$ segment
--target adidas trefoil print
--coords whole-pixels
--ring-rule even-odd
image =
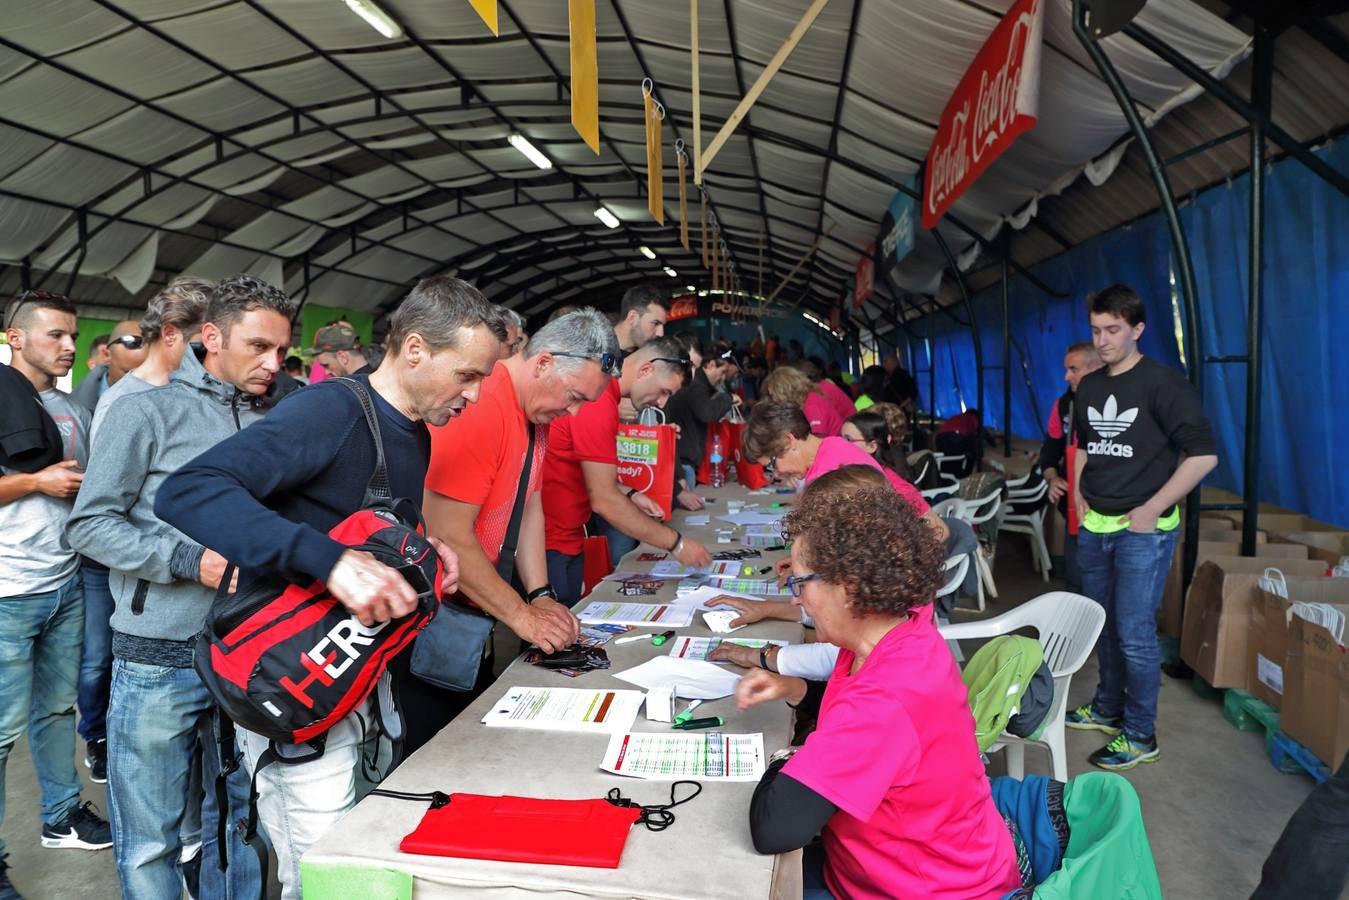
[[[1116,443],[1113,439],[1124,433],[1134,423],[1139,411],[1137,407],[1119,411],[1115,394],[1110,394],[1100,411],[1088,405],[1087,415],[1090,426],[1103,440],[1088,442],[1087,450],[1089,454],[1113,456],[1124,458],[1132,458],[1134,450],[1132,445],[1125,443]]]

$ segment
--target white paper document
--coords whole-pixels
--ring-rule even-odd
[[[614,674],[616,678],[649,690],[669,687],[677,698],[712,700],[732,695],[741,676],[708,662],[673,658],[669,656],[658,656],[630,669]]]
[[[700,576],[734,577],[740,575],[742,568],[745,564],[737,560],[714,560],[706,567],[692,567],[686,566],[676,561],[668,560],[659,562],[652,567],[649,577],[666,579],[673,578],[684,578]]]
[[[778,526],[781,520],[783,513],[770,513],[746,509],[733,514],[719,515],[718,520],[741,526]]]
[[[612,736],[601,763],[601,768],[615,774],[651,780],[671,780],[686,779],[736,781],[758,781],[766,770],[762,733],[729,734],[714,732],[676,734],[658,733],[616,734]]]
[[[650,626],[685,627],[690,624],[695,610],[686,604],[658,604],[626,603],[615,601],[592,601],[582,608],[578,614],[580,621],[587,624],[602,623],[639,626]]]
[[[644,699],[642,692],[628,690],[592,690],[561,688],[511,687],[483,718],[483,723],[491,727],[510,727],[562,731],[616,733],[630,730]]]
[[[742,624],[734,627],[730,624],[739,617],[740,613],[734,610],[716,610],[704,613],[702,617],[708,628],[715,633],[724,634],[733,632],[747,626]]]
[[[728,638],[679,636],[672,641],[669,656],[679,659],[690,660],[707,660],[711,652],[721,643],[735,644],[753,649],[759,649],[769,646],[788,647],[788,641],[747,638]]]
[[[751,595],[724,590],[714,586],[703,585],[685,590],[677,588],[675,604],[691,606],[700,609],[712,609],[716,608],[731,609],[731,607],[715,604],[707,605],[719,597],[729,597],[751,601],[759,602],[762,598]]]

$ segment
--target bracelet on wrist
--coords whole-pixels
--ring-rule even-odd
[[[625,495],[630,500],[639,490],[635,487],[630,487],[627,491]]]
[[[684,539],[682,533],[675,529],[670,529],[673,530],[676,536],[675,542],[668,548],[667,547],[668,552],[678,553]]]
[[[556,601],[558,599],[555,590],[551,584],[546,584],[528,593],[525,598],[525,602],[532,605],[534,601],[541,597],[546,596]]]

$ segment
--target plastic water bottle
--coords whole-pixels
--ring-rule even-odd
[[[725,464],[723,443],[720,434],[714,434],[712,438],[711,452],[709,456],[710,470],[710,479],[711,487],[718,488],[723,486],[725,478]]]

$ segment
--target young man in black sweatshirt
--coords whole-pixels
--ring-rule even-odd
[[[1091,703],[1067,714],[1067,727],[1101,731],[1112,736],[1111,742],[1088,759],[1101,768],[1121,770],[1160,758],[1154,727],[1160,677],[1155,615],[1178,537],[1179,504],[1217,464],[1215,442],[1199,395],[1181,373],[1143,356],[1137,346],[1145,327],[1143,301],[1125,285],[1112,285],[1088,300],[1093,342],[1105,366],[1080,380],[1074,412],[1077,453],[1075,459],[1076,504],[1079,521],[1078,558],[1084,593],[1104,606],[1107,618],[1096,647],[1100,672],[1097,691]]]
[[[342,383],[324,381],[286,397],[266,418],[211,448],[164,481],[155,500],[156,516],[240,566],[240,588],[262,574],[280,575],[299,584],[319,580],[365,626],[409,614],[417,605],[414,590],[397,571],[330,538],[327,531],[359,508],[375,464],[374,442],[357,398]],[[477,399],[482,381],[492,370],[507,332],[499,315],[474,287],[443,275],[422,280],[392,315],[388,354],[374,374],[353,376],[369,390],[378,418],[392,496],[420,504],[431,451],[427,424],[443,425]],[[267,766],[258,776],[258,815],[275,851],[284,900],[300,900],[300,856],[355,804],[364,721],[370,721],[368,701],[327,732],[323,756],[309,762]],[[250,772],[270,742],[240,727],[235,732]],[[445,569],[444,594],[457,591],[458,563],[453,551],[433,537]]]

